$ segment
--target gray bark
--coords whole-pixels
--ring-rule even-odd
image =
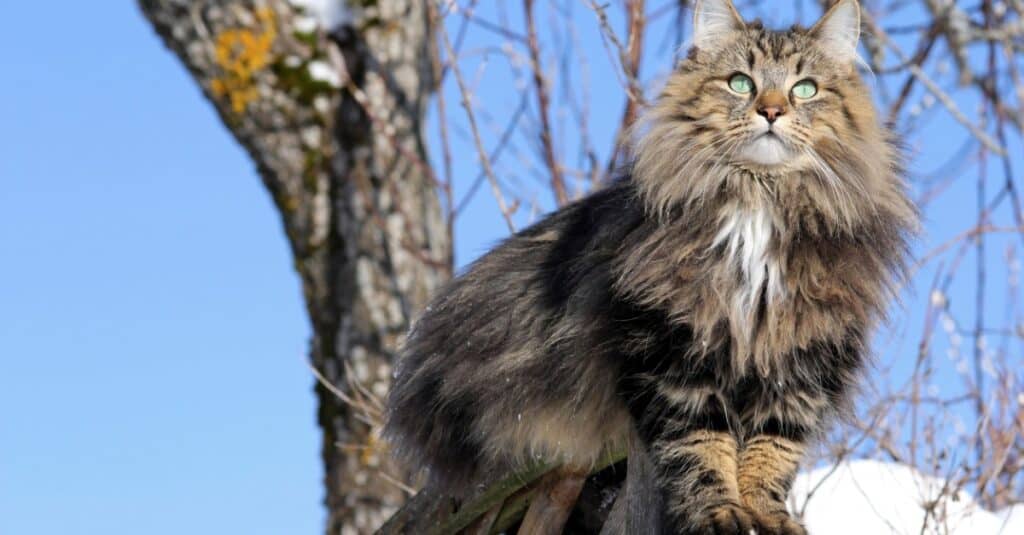
[[[450,244],[420,134],[425,104],[436,82],[427,4],[414,0],[349,1],[351,19],[328,35],[323,29],[302,33],[296,27],[296,8],[281,0],[138,0],[143,12],[169,48],[180,58],[219,113],[221,119],[250,154],[281,215],[302,286],[313,331],[310,360],[328,384],[317,384],[329,533],[369,533],[378,527],[406,500],[402,490],[389,479],[406,480],[391,463],[377,434],[382,413],[381,399],[389,386],[394,348],[433,289],[450,273]],[[330,77],[315,76],[327,66]]]

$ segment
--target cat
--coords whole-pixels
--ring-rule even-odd
[[[839,0],[813,27],[774,31],[742,20],[730,0],[695,1],[692,46],[645,114],[635,136],[634,159],[619,179],[505,240],[446,286],[417,321],[404,344],[389,398],[385,435],[412,466],[427,466],[435,481],[457,487],[485,468],[508,467],[533,456],[585,469],[635,433],[653,461],[668,533],[805,534],[804,528],[788,514],[784,502],[805,449],[835,415],[849,409],[849,398],[868,357],[869,338],[906,274],[909,241],[917,227],[917,212],[906,195],[899,144],[879,122],[869,94],[856,69],[861,9],[855,0]]]

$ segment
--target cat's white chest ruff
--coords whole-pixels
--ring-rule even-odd
[[[769,250],[776,231],[770,213],[762,208],[745,209],[741,208],[733,208],[722,220],[722,225],[713,242],[713,248],[725,244],[726,261],[739,271],[742,281],[740,288],[733,297],[733,320],[742,323],[744,328],[748,328],[763,291],[768,303],[773,303],[784,296],[781,261]]]

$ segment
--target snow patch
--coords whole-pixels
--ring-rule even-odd
[[[309,63],[308,68],[311,77],[315,80],[324,82],[334,87],[340,87],[339,75],[338,72],[325,62],[320,60],[314,60]]]
[[[296,31],[303,34],[310,34],[316,31],[317,27],[320,25],[320,21],[316,17],[305,15],[293,17],[293,25]]]
[[[345,0],[289,0],[292,5],[302,8],[306,14],[313,17],[326,29],[333,29],[351,20],[351,15],[345,3]]]
[[[797,515],[803,510],[803,519],[810,535],[856,535],[871,534],[916,535],[920,534],[965,535],[1015,535],[1024,533],[1024,504],[996,512],[985,510],[965,491],[953,493],[945,489],[943,479],[924,475],[909,466],[866,460],[842,463],[837,467],[826,467],[799,474],[794,484],[789,507]],[[933,513],[926,513],[931,504]]]

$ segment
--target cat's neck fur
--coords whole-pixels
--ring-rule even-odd
[[[668,311],[673,320],[692,326],[696,340],[695,352],[730,353],[735,371],[771,374],[779,359],[793,351],[836,336],[859,339],[879,316],[892,290],[887,284],[903,245],[902,224],[897,225],[894,215],[864,199],[843,199],[813,171],[793,169],[782,172],[768,172],[727,165],[713,182],[719,186],[668,210],[658,210],[646,199],[651,225],[645,235],[629,241],[617,271],[619,288],[644,304]],[[859,203],[863,210],[838,212],[834,203]],[[878,217],[847,219],[840,215],[877,213]],[[642,181],[638,192],[643,200]]]

